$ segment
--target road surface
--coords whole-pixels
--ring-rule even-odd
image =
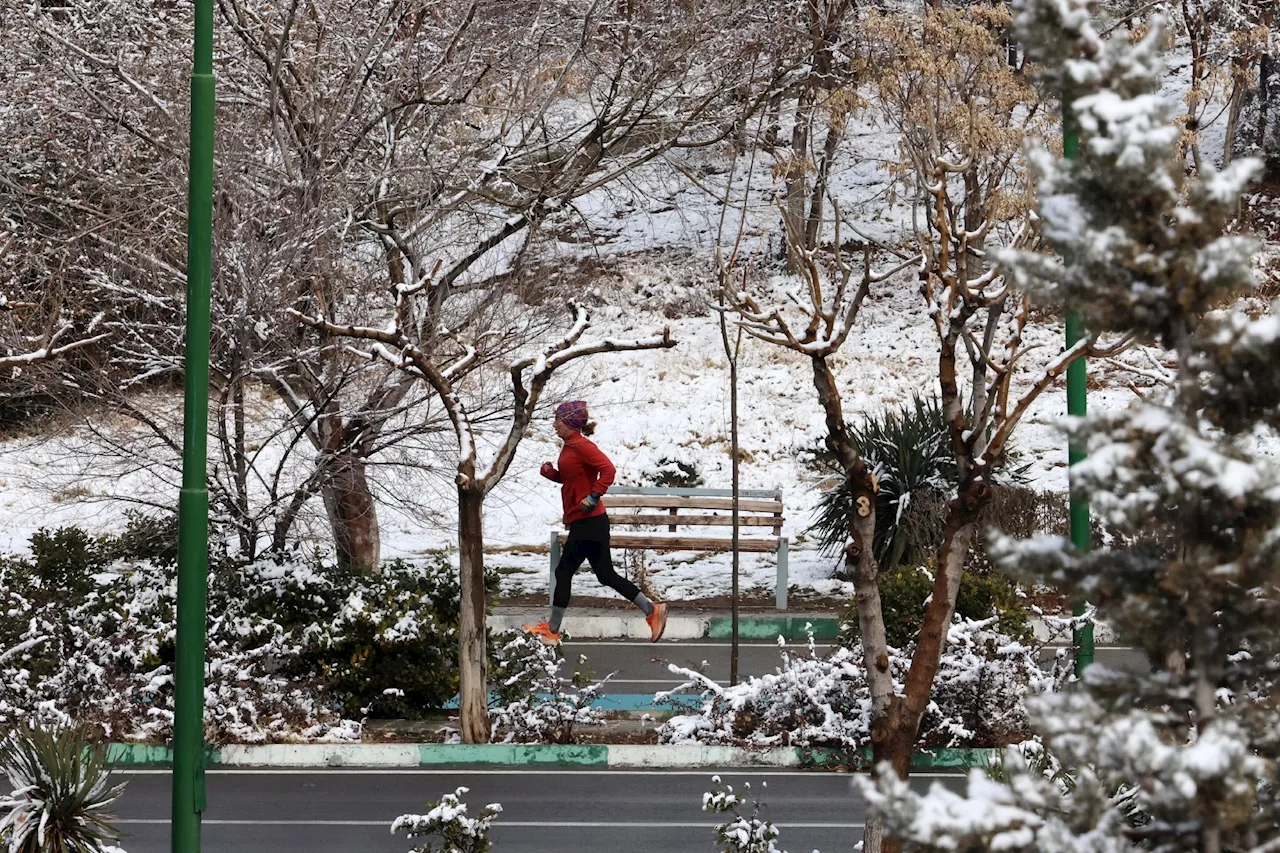
[[[701,811],[702,793],[712,788],[710,777],[717,772],[740,792],[742,781],[750,781],[767,804],[763,815],[781,828],[780,847],[794,853],[848,851],[860,836],[866,811],[847,774],[740,769],[670,771],[571,770],[557,771],[472,770],[366,771],[353,770],[281,771],[211,771],[208,776],[208,810],[204,816],[203,853],[406,853],[412,846],[406,837],[390,835],[390,823],[402,813],[425,813],[424,803],[463,785],[471,789],[463,798],[475,810],[492,801],[504,806],[491,835],[497,853],[713,853],[712,828],[718,817]],[[128,853],[165,853],[169,852],[170,778],[167,771],[121,772],[129,786],[117,809]],[[954,776],[917,777],[914,783],[922,788],[936,782],[959,788],[964,779]]]

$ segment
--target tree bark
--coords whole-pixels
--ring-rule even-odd
[[[807,172],[809,164],[809,134],[816,94],[812,88],[806,87],[798,97],[792,134],[790,157],[785,177],[785,202],[784,215],[787,219],[786,230],[793,236],[786,240],[788,270],[794,274],[804,268],[800,251],[808,246],[803,245],[805,232],[807,192]]]
[[[377,571],[380,558],[380,537],[375,502],[368,483],[364,461],[356,457],[351,448],[343,447],[335,451],[328,463],[330,469],[322,486],[321,491],[339,563],[371,571]]]
[[[905,682],[903,695],[893,697],[885,726],[873,727],[872,740],[873,763],[877,771],[886,762],[900,779],[908,779],[911,759],[918,739],[919,727],[930,700],[932,687],[946,643],[947,632],[953,617],[963,572],[963,566],[971,546],[979,512],[990,498],[990,489],[981,481],[962,484],[961,495],[951,502],[932,593]],[[902,846],[898,839],[882,839],[877,853],[900,853]]]
[[[490,726],[488,714],[484,568],[482,526],[483,494],[464,484],[458,487],[459,526],[458,531],[460,587],[459,647],[460,699],[460,720],[461,736],[464,743],[487,743],[490,738]],[[475,478],[468,478],[468,483],[473,483]]]
[[[1273,54],[1264,54],[1260,60],[1258,103],[1258,145],[1264,156],[1267,168],[1267,176],[1273,179],[1280,175],[1280,83],[1276,81],[1277,59]]]

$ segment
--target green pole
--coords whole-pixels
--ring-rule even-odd
[[[179,539],[171,839],[172,853],[199,853],[201,842],[201,815],[205,808],[203,704],[207,603],[208,537],[208,495],[206,481],[210,331],[210,309],[214,155],[213,0],[195,0],[194,65],[191,81],[191,108],[188,223],[187,296],[183,471],[179,505]]]
[[[1083,417],[1087,410],[1087,375],[1086,360],[1082,358],[1072,363],[1067,369],[1067,409],[1070,416]],[[1073,489],[1069,499],[1069,514],[1070,534],[1073,545],[1082,552],[1090,549],[1090,511],[1087,499],[1078,497]],[[1091,624],[1077,629],[1073,633],[1074,669],[1078,677],[1094,660],[1094,633]],[[1064,156],[1068,159],[1076,159],[1079,148],[1079,130],[1069,96],[1063,96],[1063,130]],[[1066,321],[1066,345],[1069,349],[1080,340],[1084,333],[1084,322],[1078,311],[1068,309]],[[1071,439],[1068,449],[1069,470],[1086,457],[1086,449],[1077,439]],[[1084,612],[1084,601],[1075,606],[1073,613],[1078,616]]]

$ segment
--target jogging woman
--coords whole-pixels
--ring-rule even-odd
[[[651,641],[656,642],[662,637],[667,621],[667,603],[650,601],[639,588],[614,570],[610,554],[610,524],[602,497],[614,481],[615,469],[612,463],[588,437],[596,425],[590,422],[586,403],[580,400],[561,403],[555,410],[554,429],[564,443],[556,466],[546,461],[539,470],[543,477],[561,484],[563,520],[569,531],[562,555],[555,569],[555,587],[549,621],[522,626],[550,646],[559,643],[561,636],[561,624],[570,599],[572,579],[578,568],[587,560],[599,582],[613,589],[641,610],[651,631]]]

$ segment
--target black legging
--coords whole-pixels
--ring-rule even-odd
[[[569,604],[573,576],[585,560],[589,563],[598,581],[616,591],[628,601],[634,601],[640,593],[639,587],[614,571],[610,553],[608,516],[602,515],[570,524],[569,536],[555,571],[556,583],[552,606],[564,608]]]

